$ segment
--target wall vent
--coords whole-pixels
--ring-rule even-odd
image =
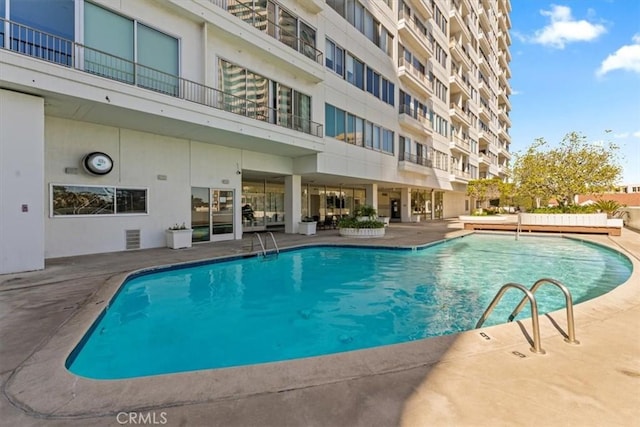
[[[134,249],[140,249],[140,229],[135,229],[137,230],[125,230],[126,244],[126,248],[127,250]]]

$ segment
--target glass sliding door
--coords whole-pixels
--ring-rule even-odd
[[[209,241],[211,233],[210,220],[210,193],[208,188],[201,188],[193,187],[191,191],[191,222],[193,231],[192,236],[193,242]]]
[[[293,106],[293,90],[290,88],[275,82],[273,83],[277,88],[275,91],[276,96],[275,103],[275,109],[277,110],[278,124],[290,128],[292,124]]]
[[[226,240],[233,237],[234,229],[234,190],[211,189],[211,240]]]
[[[242,211],[242,228],[243,232],[262,230],[266,229],[265,204],[264,181],[262,182],[243,182],[242,203],[241,201]]]

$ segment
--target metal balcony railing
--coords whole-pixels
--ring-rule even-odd
[[[431,127],[431,122],[429,118],[422,114],[416,109],[411,106],[412,105],[403,104],[399,106],[399,114],[405,114],[415,119],[426,126]]]
[[[399,155],[399,161],[405,161],[416,164],[428,167],[432,167],[432,163],[430,159],[414,154],[404,152],[400,152]]]
[[[286,113],[257,102],[225,92],[112,55],[8,20],[0,19],[0,48],[9,50],[25,55],[106,78],[221,110],[277,125],[319,137],[323,137],[323,125],[305,118]]]
[[[268,18],[269,13],[266,8],[257,9],[249,4],[236,0],[208,0],[212,3],[224,9],[229,13],[233,15],[257,29],[265,33],[318,63],[323,64],[323,53],[315,47],[315,40],[306,40],[298,36],[295,28],[288,29],[284,26],[274,22]]]
[[[431,80],[428,75],[421,71],[403,57],[398,59],[398,67],[404,67],[408,72],[411,75],[417,80],[426,88],[429,93],[431,92]]]

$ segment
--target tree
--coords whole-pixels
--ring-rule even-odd
[[[494,178],[490,179],[478,179],[469,181],[467,187],[467,195],[476,199],[482,206],[485,201],[499,198],[501,195],[502,182],[500,178]]]
[[[610,142],[591,143],[587,142],[586,137],[576,132],[566,134],[559,146],[552,148],[548,147],[547,142],[542,138],[537,139],[522,155],[516,155],[513,168],[513,176],[518,195],[533,197],[539,206],[541,200],[556,199],[561,206],[573,205],[576,194],[599,194],[612,188],[620,178],[622,169],[617,161],[617,155],[618,147]]]

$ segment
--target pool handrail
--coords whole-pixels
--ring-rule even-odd
[[[266,246],[261,237],[260,238],[260,234],[256,232],[256,233],[253,234],[251,246],[251,252],[254,252],[254,239],[256,236],[262,250],[262,254],[265,259],[268,255],[267,251]],[[277,244],[274,236],[272,232],[271,232],[266,233],[270,236],[272,241],[274,245],[276,257],[279,253],[279,248]]]
[[[530,291],[533,295],[542,285],[546,283],[554,285],[562,291],[565,297],[567,324],[567,336],[565,339],[566,342],[572,344],[580,344],[580,342],[575,339],[575,325],[573,311],[573,305],[571,293],[565,285],[555,279],[549,278],[542,278],[535,282],[530,289]],[[527,298],[523,298],[510,315],[508,319],[510,323],[523,308]]]
[[[542,354],[546,353],[541,347],[537,304],[535,297],[531,291],[521,284],[511,282],[502,286],[476,324],[476,329],[480,328],[489,316],[508,289],[512,288],[519,289],[525,294],[525,298],[529,300],[531,306],[533,335],[533,347],[531,347],[531,351],[535,353]]]

